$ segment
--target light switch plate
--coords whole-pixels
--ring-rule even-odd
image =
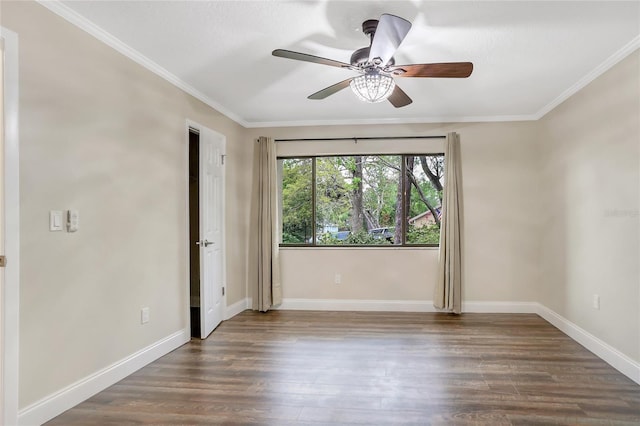
[[[52,210],[51,209],[49,218],[50,220],[49,224],[50,226],[50,231],[62,231],[63,227],[63,212],[60,210]]]

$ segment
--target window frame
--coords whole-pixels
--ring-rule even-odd
[[[440,156],[445,157],[444,152],[434,152],[430,153],[363,153],[341,154],[309,155],[291,155],[277,156],[276,161],[291,159],[310,159],[312,172],[311,182],[312,222],[313,226],[312,239],[312,243],[285,243],[279,242],[279,248],[333,248],[344,248],[348,249],[361,248],[391,249],[432,248],[439,248],[439,244],[408,244],[406,240],[407,224],[407,219],[401,221],[401,231],[402,235],[401,244],[317,244],[316,221],[316,192],[317,188],[316,179],[316,159],[321,158],[344,157],[357,155],[362,156],[377,156],[381,157],[396,156],[400,156],[400,169],[399,178],[401,179],[402,191],[402,200],[400,208],[403,210],[403,218],[407,215],[404,211],[406,205],[407,189],[404,177],[406,173],[406,157],[428,156],[433,157]],[[282,238],[282,219],[281,215],[282,209],[282,175],[278,176],[280,198],[278,201],[280,212],[279,237]],[[279,172],[282,169],[278,167]]]

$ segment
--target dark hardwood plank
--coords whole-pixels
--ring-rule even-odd
[[[497,425],[640,425],[640,387],[539,317],[532,314],[464,314],[460,316],[432,313],[311,312],[277,311],[264,314],[246,311],[221,325],[206,341],[195,340],[174,351],[51,421],[50,425],[199,424],[246,424],[303,425],[336,424]]]

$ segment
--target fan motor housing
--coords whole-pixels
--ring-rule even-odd
[[[364,47],[356,50],[353,53],[350,60],[351,64],[355,66],[363,65],[367,62],[369,58],[370,46],[366,47]]]

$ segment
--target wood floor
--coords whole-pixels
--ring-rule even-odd
[[[391,425],[640,425],[640,387],[536,315],[530,314],[465,314],[461,316],[427,313],[364,313],[275,311],[264,314],[247,311],[222,324],[206,341],[192,341],[51,421],[49,425],[204,424],[333,425],[342,424]]]

